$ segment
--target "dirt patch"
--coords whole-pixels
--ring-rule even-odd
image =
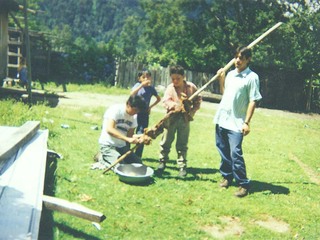
[[[63,107],[79,108],[86,107],[95,107],[100,106],[107,107],[113,104],[118,103],[125,103],[129,96],[123,95],[111,95],[92,93],[70,92],[65,92],[67,93],[63,93],[63,97],[59,98],[59,101],[58,106]]]
[[[233,236],[239,237],[240,236],[244,233],[245,229],[241,224],[239,218],[235,217],[225,216],[221,216],[223,217],[219,217],[219,223],[215,225],[210,225],[202,227],[201,229],[210,235],[214,238],[219,239],[224,239]],[[289,231],[291,226],[287,223],[283,221],[274,218],[270,216],[266,216],[264,219],[260,220],[254,220],[252,223],[268,230],[279,233],[285,233]]]
[[[222,222],[220,224],[207,226],[202,227],[202,230],[206,232],[213,237],[219,239],[224,239],[229,236],[239,236],[244,232],[244,228],[241,226],[239,218],[227,216],[223,216],[218,219]]]
[[[129,95],[110,95],[98,93],[69,92],[61,93],[64,97],[59,98],[58,106],[63,106],[75,108],[84,107],[99,106],[103,106],[107,107],[115,103],[125,103]],[[301,119],[320,119],[320,114],[311,114],[295,113],[287,111],[278,110],[262,108],[257,108],[256,111],[264,113],[265,115],[278,116],[297,117]],[[217,109],[218,103],[209,102],[204,100],[200,107],[202,108]],[[160,108],[160,104],[159,104],[155,107]],[[160,109],[163,109],[162,105]]]
[[[296,162],[304,171],[309,177],[311,181],[312,182],[318,185],[320,185],[320,182],[319,175],[316,174],[309,166],[304,163],[297,157],[291,153],[289,155],[289,159],[290,159]]]
[[[288,224],[280,220],[278,220],[272,217],[268,216],[265,220],[256,220],[253,222],[261,227],[262,227],[274,232],[283,233],[288,232],[290,228]]]

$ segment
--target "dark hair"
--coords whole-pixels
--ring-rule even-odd
[[[143,71],[144,75],[145,73],[146,75],[151,77],[152,75],[150,70],[147,69]]]
[[[139,71],[137,75],[138,76],[138,80],[144,73],[144,71]]]
[[[243,55],[246,59],[251,58],[252,54],[252,53],[251,49],[250,49],[245,46],[241,46],[237,48],[235,52],[235,56],[238,56],[238,54],[241,54],[242,57]]]
[[[133,108],[137,108],[140,112],[146,111],[147,109],[147,104],[143,97],[139,95],[133,95],[132,97],[131,95],[127,101],[127,104]]]
[[[169,71],[170,75],[175,74],[184,75],[184,68],[182,66],[178,65],[173,65],[175,66],[170,66],[170,67]]]

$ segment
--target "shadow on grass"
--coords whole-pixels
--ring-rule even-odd
[[[44,183],[44,195],[54,196],[55,190],[55,172],[57,168],[57,162],[58,156],[54,155],[49,152],[47,152],[46,167],[46,171]],[[50,240],[54,238],[53,230],[53,226],[54,222],[52,211],[47,209],[43,207],[41,215],[39,234],[38,238],[43,239]]]
[[[250,192],[251,194],[259,192],[263,192],[267,194],[289,194],[290,192],[289,188],[278,185],[275,185],[270,183],[262,182],[254,180],[251,180],[251,185]]]
[[[187,168],[187,176],[183,177],[181,177],[177,174],[179,174],[179,169],[175,167],[173,167],[167,166],[166,169],[175,170],[177,171],[173,174],[171,172],[167,171],[166,170],[162,172],[160,171],[155,171],[155,173],[154,175],[159,178],[168,179],[174,179],[186,181],[208,181],[215,182],[214,180],[206,178],[205,177],[204,175],[213,174],[214,174],[219,171],[217,169],[207,168]]]
[[[60,223],[56,223],[54,220],[52,211],[43,207],[41,217],[39,233],[38,240],[54,240],[54,230],[53,232],[54,227],[58,228],[61,231],[78,239],[99,240],[100,238],[95,237],[81,231],[72,228]],[[60,156],[54,153],[48,151],[47,156],[46,171],[45,178],[44,195],[55,196],[55,186],[56,181],[55,174],[57,168],[58,160]]]
[[[55,227],[67,234],[72,236],[77,239],[94,240],[100,240],[100,238],[96,237],[93,236],[78,230],[76,230],[64,224],[59,223],[55,223]]]
[[[154,179],[151,177],[151,178],[143,182],[137,183],[132,183],[119,180],[121,181],[121,182],[126,184],[134,186],[138,186],[142,187],[151,185],[155,183]]]
[[[210,168],[200,168],[188,167],[187,170],[187,176],[185,177],[180,177],[178,176],[179,172],[179,170],[176,163],[176,160],[168,160],[166,163],[166,169],[162,172],[155,169],[154,170],[154,176],[158,178],[169,179],[173,179],[189,181],[193,181],[197,180],[202,181],[210,181],[214,182],[216,181],[210,179],[204,178],[204,175],[214,174],[220,171],[218,169]],[[143,159],[144,164],[148,165],[147,162],[155,163],[154,162],[158,163],[159,161],[158,159],[149,158]],[[174,175],[170,171],[175,171]]]

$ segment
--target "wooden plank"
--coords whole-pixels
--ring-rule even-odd
[[[213,102],[215,103],[219,103],[221,101],[222,97],[222,95],[221,94],[217,94],[208,92],[204,92],[200,93],[200,95],[201,96],[203,101]]]
[[[92,210],[77,203],[70,202],[66,200],[57,198],[51,196],[43,195],[43,203],[45,207],[51,210],[57,211],[65,213],[84,219],[94,222],[98,223],[103,221],[106,217],[102,213]]]
[[[0,58],[0,78],[1,80],[6,78],[7,74],[7,66],[8,60],[7,62],[8,57],[7,55],[8,47],[7,43],[8,37],[8,13],[6,12],[1,11],[0,14]]]
[[[27,121],[25,124],[20,127],[10,135],[2,135],[1,133],[0,142],[0,170],[10,158],[11,157],[18,152],[19,149],[33,137],[40,127],[40,122],[38,121]]]
[[[38,131],[33,138],[20,149],[19,150],[17,156],[12,156],[10,160],[13,159],[12,163],[0,176],[0,239],[38,239],[42,207],[42,200],[46,162],[47,148],[48,130],[43,131]]]
[[[7,66],[10,68],[18,68],[20,66],[17,64],[8,64]]]

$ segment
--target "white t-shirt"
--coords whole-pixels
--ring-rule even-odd
[[[107,145],[116,147],[120,148],[125,146],[126,142],[117,138],[114,137],[107,133],[106,127],[107,125],[107,121],[110,120],[114,120],[116,124],[115,128],[125,136],[127,136],[128,130],[132,128],[136,128],[137,126],[137,115],[132,115],[134,116],[129,115],[126,111],[126,104],[117,104],[112,106],[108,109],[106,111],[103,118],[103,125],[101,134],[99,140],[99,144]]]

